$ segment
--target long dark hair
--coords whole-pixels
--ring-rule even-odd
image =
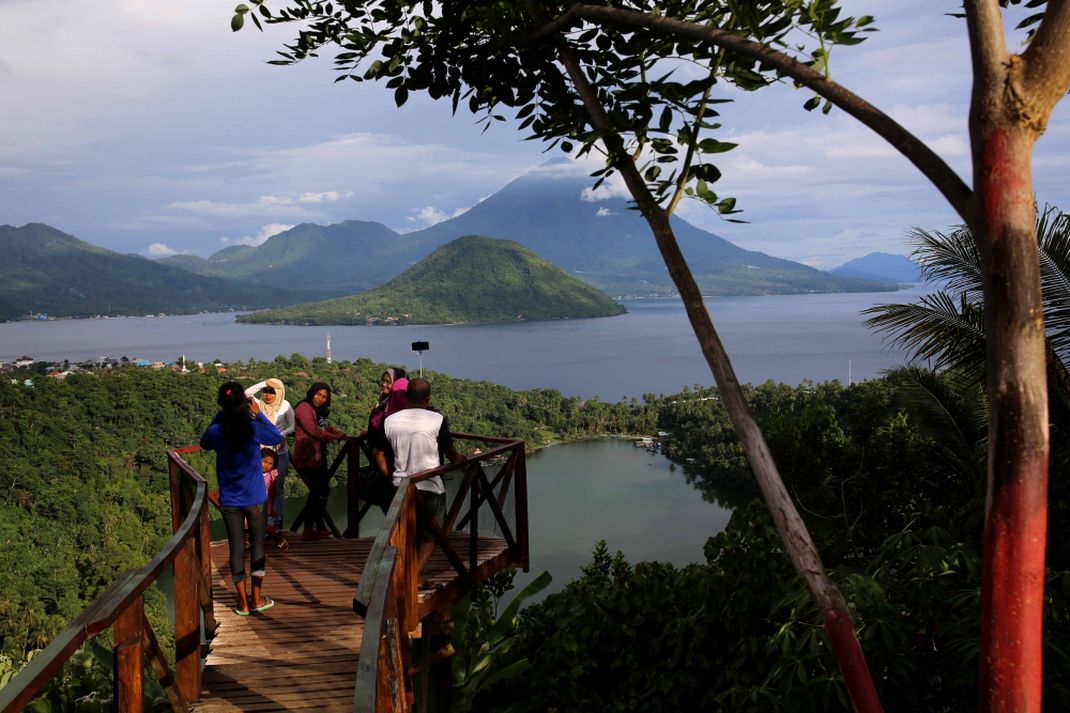
[[[231,448],[239,449],[245,446],[253,436],[252,415],[242,385],[234,381],[229,381],[219,387],[217,402],[222,412],[223,439]]]
[[[315,382],[309,388],[303,401],[307,402],[316,412],[318,417],[324,419],[328,417],[330,412],[331,392],[329,385],[324,382]],[[317,407],[313,401],[313,397],[319,390],[326,390],[327,394],[327,400],[322,406]]]

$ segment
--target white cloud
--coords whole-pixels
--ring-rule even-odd
[[[615,212],[604,206],[599,208],[596,212],[596,217],[604,217],[615,214]]]
[[[26,169],[24,169],[14,166],[6,166],[0,165],[0,178],[13,177],[27,173]]]
[[[291,196],[285,195],[262,195],[252,201],[243,203],[214,201],[202,199],[190,201],[171,202],[167,207],[199,214],[220,217],[239,217],[271,215],[276,216],[311,216],[310,212],[296,203],[295,199]]]
[[[304,192],[299,194],[298,201],[302,203],[310,203],[333,202],[349,197],[353,195],[352,191],[341,192],[337,191],[326,191],[317,193],[311,192]]]
[[[294,225],[275,223],[271,223],[263,226],[257,235],[253,236],[246,236],[238,238],[223,238],[221,239],[224,244],[229,246],[238,245],[244,245],[254,247],[261,245],[270,238],[278,234],[286,231],[292,229]]]
[[[450,213],[444,211],[432,206],[426,206],[413,212],[413,214],[406,217],[407,221],[421,227],[428,227],[460,215],[467,211],[467,208],[459,208]]]
[[[623,179],[618,173],[615,173],[604,181],[595,189],[588,187],[583,189],[580,196],[582,201],[587,202],[598,202],[615,198],[623,198],[627,200],[633,199]]]
[[[144,255],[151,258],[160,258],[167,257],[179,254],[184,251],[181,251],[175,249],[164,243],[158,242],[154,242],[147,247],[143,252]]]

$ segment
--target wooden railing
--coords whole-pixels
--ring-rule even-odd
[[[460,462],[432,469],[406,479],[395,495],[368,558],[354,597],[354,610],[366,619],[357,672],[354,703],[354,713],[407,712],[411,706],[410,661],[408,639],[436,604],[431,600],[422,606],[419,598],[420,570],[438,547],[459,575],[441,601],[452,602],[504,567],[528,567],[527,489],[524,445],[522,441],[453,433],[454,440],[475,440],[494,446],[490,449]],[[461,475],[453,501],[441,524],[425,505],[416,484],[434,476]],[[498,558],[481,562],[479,556],[479,528],[482,521],[494,522],[507,548]],[[433,535],[434,543],[421,543],[416,530],[418,510]],[[456,551],[452,534],[467,529],[467,557]],[[502,462],[494,478],[488,478],[484,466]],[[511,495],[514,515],[513,523],[505,517],[505,509]]]
[[[201,685],[200,653],[202,613],[207,636],[215,632],[216,625],[212,609],[210,540],[207,504],[207,482],[181,458],[181,454],[201,449],[197,446],[170,451],[167,455],[171,490],[173,538],[146,566],[124,572],[42,651],[25,666],[0,692],[0,712],[11,713],[21,710],[43,689],[75,651],[89,639],[110,628],[113,632],[115,661],[114,672],[115,693],[114,710],[124,713],[141,712],[143,702],[143,673],[146,656],[175,710],[183,711],[199,698]],[[175,625],[175,669],[173,673],[144,612],[144,593],[166,569],[173,566]]]
[[[337,452],[328,469],[331,479],[335,476],[342,463],[346,463],[347,490],[348,494],[346,513],[347,521],[345,530],[341,531],[335,523],[329,513],[322,513],[327,525],[335,537],[355,538],[359,536],[360,522],[373,504],[369,502],[360,503],[360,483],[363,478],[373,475],[374,469],[371,446],[367,438],[360,436],[351,436],[342,442],[342,446]],[[305,506],[293,521],[290,529],[297,530],[307,524],[310,513],[311,503],[307,501]]]

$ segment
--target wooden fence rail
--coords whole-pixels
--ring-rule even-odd
[[[354,610],[366,619],[356,678],[355,712],[410,711],[412,691],[408,637],[430,613],[461,596],[504,567],[528,567],[527,498],[523,441],[455,433],[455,440],[480,442],[491,447],[458,463],[435,468],[407,479],[396,493],[367,560],[353,600]],[[143,703],[143,679],[146,663],[163,687],[174,710],[186,711],[201,698],[201,637],[212,638],[217,626],[213,610],[211,545],[207,482],[182,457],[201,450],[197,445],[167,451],[174,537],[146,566],[124,572],[0,691],[0,713],[16,713],[37,696],[68,659],[89,639],[111,628],[114,642],[115,709],[121,713],[141,712]],[[361,521],[371,505],[360,501],[360,483],[374,476],[369,443],[362,437],[350,437],[330,465],[333,475],[345,461],[348,488],[346,538],[358,538]],[[144,612],[144,593],[168,567],[172,569],[174,586],[175,666],[173,671]],[[457,490],[441,523],[425,505],[416,484],[435,476],[460,475]],[[444,555],[457,574],[437,597],[420,597],[420,571],[436,551]],[[492,523],[506,550],[480,560],[481,530]],[[418,514],[427,524],[433,541],[422,543],[417,531]],[[467,548],[457,548],[458,537],[467,538]],[[486,474],[490,466],[498,466],[493,478]],[[512,503],[513,522],[504,514]]]
[[[207,636],[216,630],[212,609],[210,545],[207,503],[207,483],[180,456],[199,447],[171,450],[167,453],[172,501],[173,538],[146,566],[124,572],[42,651],[23,668],[0,692],[0,712],[11,713],[20,710],[36,697],[70,657],[89,639],[110,628],[113,632],[114,654],[115,709],[121,713],[139,713],[142,709],[142,677],[147,657],[154,674],[164,688],[175,710],[186,710],[200,695],[200,647],[202,614]],[[167,568],[173,568],[174,581],[176,666],[173,673],[144,613],[144,593]]]
[[[432,469],[406,479],[393,498],[382,527],[374,543],[354,596],[353,609],[366,620],[356,679],[354,702],[354,713],[407,713],[412,705],[411,669],[408,639],[435,607],[431,599],[422,605],[419,591],[420,571],[437,549],[444,554],[459,575],[454,581],[454,592],[442,599],[451,602],[478,586],[483,579],[508,566],[528,568],[527,497],[524,442],[454,433],[454,440],[476,440],[495,446],[466,460]],[[424,502],[416,483],[457,472],[462,478],[443,522],[439,522]],[[494,523],[506,544],[506,551],[495,560],[480,561],[480,510],[491,516],[484,520]],[[452,534],[467,527],[468,550],[466,559],[455,549]],[[433,542],[422,542],[417,532],[418,513],[432,534]],[[511,494],[513,501],[514,523],[505,518],[505,506]],[[488,479],[484,465],[502,463],[494,477]]]

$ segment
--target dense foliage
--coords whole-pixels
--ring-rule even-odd
[[[230,366],[228,374],[189,374],[132,367],[106,372],[73,374],[64,381],[36,377],[33,389],[5,379],[0,384],[0,450],[5,456],[0,487],[0,678],[18,668],[33,651],[41,648],[124,570],[144,565],[170,538],[170,503],[164,449],[197,442],[216,409],[214,402],[218,385],[230,377],[251,384],[269,376],[281,377],[295,403],[316,379],[333,385],[332,419],[351,434],[362,431],[376,394],[383,366],[366,360],[330,363],[297,356]],[[462,380],[431,373],[435,405],[448,414],[456,431],[522,437],[530,446],[609,431],[650,430],[653,412],[640,404],[617,405],[567,398],[552,390],[513,391],[490,383]],[[170,631],[163,594],[153,588],[147,592],[148,615],[165,649]],[[210,455],[193,454],[196,467],[210,476],[214,462]],[[300,479],[290,478],[287,485],[301,491]]]
[[[866,655],[887,710],[957,711],[975,707],[979,605],[981,523],[984,504],[984,459],[970,459],[967,451],[984,452],[983,414],[978,429],[974,407],[984,396],[966,381],[905,369],[888,379],[844,387],[834,383],[794,388],[770,383],[748,389],[749,399],[826,563],[851,606]],[[475,702],[474,710],[496,710],[516,701],[542,711],[658,711],[662,710],[817,711],[850,707],[819,615],[793,571],[766,508],[757,501],[736,510],[727,529],[706,542],[706,563],[680,568],[650,561],[633,565],[599,545],[583,577],[526,611],[514,655],[531,662],[522,679],[490,691]],[[673,456],[685,463],[689,478],[712,499],[753,489],[741,449],[713,392],[690,392],[662,403],[660,426],[672,432]],[[1070,707],[1070,531],[1067,444],[1057,436],[1070,421],[1062,411],[1054,414],[1053,441],[1061,446],[1053,461],[1048,579],[1045,612],[1045,701],[1050,711]]]
[[[0,224],[0,253],[5,257],[0,264],[0,320],[9,320],[43,312],[53,316],[90,316],[97,315],[175,313],[276,306],[310,298],[310,292],[296,287],[267,291],[253,285],[216,277],[205,277],[136,256],[120,254],[89,244],[44,224],[28,224],[19,228]]]
[[[442,247],[386,284],[357,295],[243,315],[237,319],[242,322],[304,324],[429,324],[570,319],[612,316],[625,312],[624,308],[603,293],[514,242],[466,235]]]

